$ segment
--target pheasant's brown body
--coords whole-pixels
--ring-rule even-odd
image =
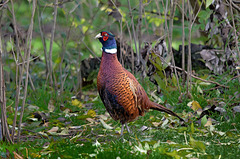
[[[117,58],[117,53],[107,53],[103,49],[101,62],[97,80],[97,85],[99,94],[107,110],[111,116],[115,120],[120,120],[122,127],[121,134],[123,134],[124,124],[125,124],[128,130],[127,123],[135,119],[139,116],[143,116],[145,111],[152,109],[165,112],[172,115],[177,117],[183,121],[177,114],[159,104],[150,101],[144,89],[138,82],[135,77],[120,64]],[[105,47],[108,43],[108,37],[111,38],[109,42],[116,42],[112,35],[106,32],[101,32],[98,37]]]
[[[99,93],[102,100],[107,110],[111,116],[115,120],[120,120],[123,125],[126,122],[132,121],[138,117],[139,115],[143,115],[145,110],[149,108],[147,107],[149,100],[145,92],[141,86],[137,81],[133,75],[125,69],[122,66],[117,59],[117,54],[109,54],[103,52],[102,59],[98,76],[97,84]]]
[[[111,116],[115,120],[119,120],[123,124],[127,122],[133,121],[135,119],[140,115],[140,116],[144,115],[144,112],[149,109],[153,109],[163,111],[175,116],[182,120],[180,117],[170,110],[160,105],[150,101],[146,93],[143,88],[138,82],[135,77],[120,64],[117,58],[117,54],[110,54],[103,52],[102,54],[102,58],[97,80],[97,85],[100,96],[107,110]]]

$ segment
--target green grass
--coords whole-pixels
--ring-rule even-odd
[[[217,121],[217,124],[206,127],[200,126],[196,123],[198,115],[194,115],[186,124],[186,126],[181,126],[177,118],[168,115],[157,111],[150,111],[146,113],[144,117],[140,117],[136,120],[128,124],[132,132],[130,135],[125,129],[123,138],[119,134],[121,127],[120,123],[114,120],[109,116],[104,122],[115,129],[106,129],[100,121],[100,115],[104,115],[106,111],[104,106],[96,93],[88,96],[88,100],[81,102],[83,107],[73,106],[71,98],[74,94],[66,90],[62,96],[58,96],[52,89],[47,89],[41,88],[34,92],[29,91],[24,119],[27,126],[23,127],[22,135],[27,136],[22,138],[24,141],[18,144],[10,145],[2,142],[0,148],[0,156],[4,158],[9,154],[12,156],[14,151],[26,158],[113,158],[173,158],[240,158],[240,115],[233,116],[231,109],[239,100],[233,94],[239,90],[238,80],[233,80],[226,84],[229,89],[220,89],[224,92],[219,94],[217,90],[205,91],[203,94],[198,92],[197,85],[193,85],[193,99],[188,99],[184,98],[182,103],[177,102],[180,94],[177,90],[164,95],[160,98],[173,106],[173,110],[186,119],[188,118],[186,113],[194,112],[186,104],[193,100],[197,101],[203,108],[208,105],[212,105],[211,101],[223,101],[226,105],[228,120],[224,119],[222,115],[216,114],[211,117]],[[34,112],[41,113],[45,113],[48,120],[47,126],[40,121],[35,121],[29,120]],[[154,90],[154,86],[146,79],[143,85],[147,92]],[[48,108],[48,104],[51,99],[55,108],[52,113]],[[97,117],[86,115],[90,109],[96,111]],[[58,131],[51,134],[47,131],[54,127],[59,127]],[[34,105],[40,108],[37,110],[28,110],[29,105]],[[202,90],[210,89],[214,85],[204,86],[200,85]],[[69,136],[63,136],[59,133],[66,131]],[[59,106],[64,106],[65,110],[68,109],[72,111],[62,111]],[[143,126],[149,127],[144,131],[140,130]],[[71,129],[72,126],[81,126],[76,129]],[[215,79],[220,81],[220,77],[210,77]],[[58,121],[60,117],[65,119],[65,121]],[[84,94],[88,94],[86,87]],[[13,118],[10,113],[8,118]],[[228,80],[224,79],[222,84]],[[91,92],[96,91],[91,88]],[[150,96],[151,100],[155,98]]]

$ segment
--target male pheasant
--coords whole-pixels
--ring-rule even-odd
[[[110,115],[114,120],[120,120],[122,126],[121,131],[121,135],[123,135],[124,125],[126,126],[128,132],[130,132],[126,122],[131,122],[139,116],[143,116],[145,111],[152,109],[165,112],[171,115],[178,117],[182,121],[184,120],[177,115],[177,114],[161,105],[150,101],[144,89],[138,82],[134,76],[121,65],[117,58],[117,47],[116,42],[114,38],[114,35],[106,31],[102,31],[94,38],[98,38],[103,45],[102,50],[102,57],[97,79],[97,83],[98,91],[102,101]]]

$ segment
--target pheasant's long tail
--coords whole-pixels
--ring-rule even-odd
[[[180,121],[185,121],[175,113],[169,109],[159,104],[152,102],[151,101],[150,109],[156,110],[160,111],[165,112],[176,117],[180,119]]]

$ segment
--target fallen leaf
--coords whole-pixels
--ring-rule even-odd
[[[236,106],[232,108],[234,113],[238,113],[236,112],[240,113],[240,106]]]
[[[48,104],[48,108],[49,112],[53,112],[55,108],[54,103],[53,105],[54,101],[52,100],[50,100]]]
[[[191,132],[193,135],[195,131],[194,127],[194,124],[192,122],[191,127]]]
[[[135,144],[135,151],[139,151],[141,153],[146,154],[147,152],[147,150],[144,150],[141,145],[141,148],[140,146],[136,146]]]
[[[212,125],[212,119],[210,118],[208,118],[206,124],[204,126],[206,127]]]
[[[14,159],[24,159],[24,158],[14,151],[13,153],[14,155]]]
[[[199,110],[197,109],[202,109],[202,108],[198,102],[197,101],[193,101],[192,103],[192,107],[189,108],[191,108],[195,111]]]
[[[79,129],[83,126],[71,126],[68,128],[75,129]]]
[[[82,106],[82,104],[79,100],[75,99],[73,100],[72,101],[72,105],[75,106],[79,107],[80,109]]]
[[[113,129],[113,127],[112,127],[106,123],[101,119],[99,119],[102,124],[104,128],[112,130],[110,129]]]
[[[191,135],[190,138],[189,142],[190,146],[193,146],[191,147],[196,148],[205,152],[206,148],[206,147],[202,141],[199,141],[195,140]]]
[[[27,109],[30,111],[38,110],[40,108],[38,106],[32,105],[28,105]]]
[[[168,119],[165,119],[162,124],[161,127],[164,128],[167,124],[169,121]]]
[[[197,84],[204,86],[208,86],[212,84],[211,83],[205,82],[201,82]]]
[[[71,112],[71,111],[69,108],[65,108],[63,112],[67,114]]]
[[[157,127],[162,123],[160,122],[152,122],[152,124],[156,127]]]
[[[61,122],[65,122],[67,120],[63,117],[60,117],[56,119],[59,120]]]
[[[52,127],[51,129],[47,131],[48,133],[57,132],[59,128],[57,127]]]
[[[95,120],[91,118],[86,118],[87,121],[91,123],[95,122]]]
[[[97,142],[93,143],[94,144],[92,145],[97,147],[101,145],[97,140],[95,141]]]
[[[148,129],[148,127],[146,126],[142,126],[140,129],[140,131],[144,131]]]
[[[59,134],[60,135],[69,135],[69,131],[68,128],[64,128]]]
[[[203,92],[200,86],[197,86],[197,92],[201,93],[202,95],[203,93]]]
[[[205,125],[207,122],[207,117],[205,116],[201,118],[201,125]]]
[[[87,114],[89,116],[93,118],[96,117],[96,112],[92,109],[90,109]]]
[[[105,115],[99,115],[98,117],[104,120],[107,120],[109,118]]]
[[[225,132],[217,131],[215,132],[217,133],[221,136],[225,135],[226,133]]]

